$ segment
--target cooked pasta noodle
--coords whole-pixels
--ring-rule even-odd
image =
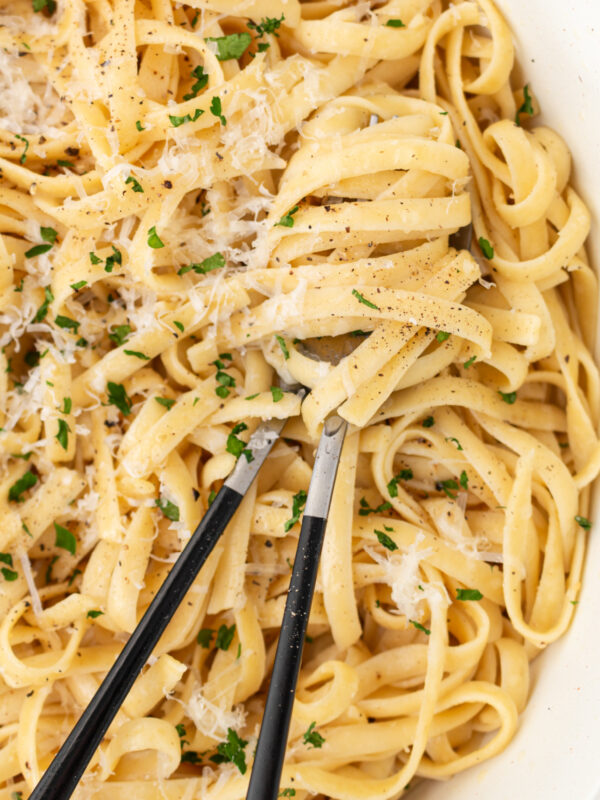
[[[399,797],[418,779],[446,779],[500,752],[512,739],[529,695],[529,663],[566,631],[575,612],[585,547],[590,486],[600,469],[599,378],[590,350],[596,323],[597,282],[584,252],[590,214],[570,183],[570,151],[553,129],[531,124],[538,107],[532,88],[516,83],[511,33],[492,2],[299,0],[0,0],[0,343],[1,445],[0,798],[27,797],[134,628],[260,420],[275,417],[290,421],[222,540],[204,566],[105,737],[75,795],[82,800],[241,800],[245,795],[319,431],[334,409],[351,424],[341,461],[312,611],[281,786],[283,797],[386,800]],[[342,336],[347,349],[342,359],[316,359],[317,338]],[[453,248],[449,236],[473,222],[473,252]],[[303,403],[287,386],[295,381],[311,389]]]

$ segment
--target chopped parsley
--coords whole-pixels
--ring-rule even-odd
[[[407,26],[402,22],[402,20],[401,19],[389,19],[385,22],[387,27],[398,28],[402,28]]]
[[[217,368],[216,379],[219,384],[215,389],[216,395],[224,399],[230,395],[230,388],[236,387],[236,382],[234,378],[223,370],[227,367],[221,360],[217,359],[213,363]]]
[[[2,574],[6,581],[10,582],[15,581],[18,577],[18,573],[15,571],[7,567],[1,567],[0,571]]]
[[[464,601],[478,601],[483,598],[483,594],[479,590],[473,589],[457,589],[457,600]]]
[[[73,572],[68,581],[68,586],[70,587],[74,582],[77,576],[82,574],[81,570],[76,568]]]
[[[197,81],[192,85],[190,93],[185,94],[182,98],[186,101],[194,99],[202,89],[206,87],[209,78],[208,74],[204,73],[204,69],[201,64],[193,69],[191,74]]]
[[[278,387],[272,386],[270,389],[272,396],[272,398],[274,402],[278,402],[282,400],[284,396],[284,392]]]
[[[8,500],[16,503],[23,502],[24,498],[22,496],[25,492],[36,484],[38,479],[36,475],[30,470],[29,470],[9,488]]]
[[[375,529],[375,533],[380,544],[387,549],[391,551],[398,549],[397,545],[392,538],[385,533]]]
[[[109,381],[107,384],[108,404],[115,405],[121,412],[124,416],[128,416],[131,412],[132,401],[128,396],[126,392],[125,387],[121,384],[114,383]]]
[[[436,488],[438,491],[442,491],[451,499],[456,499],[456,495],[450,490],[458,490],[458,483],[453,479],[449,479],[445,480],[436,482]]]
[[[275,339],[276,339],[280,347],[283,354],[285,360],[287,360],[291,357],[287,346],[285,341],[281,335],[275,335]]]
[[[224,267],[226,262],[224,257],[219,251],[211,256],[208,257],[199,263],[190,264],[180,268],[178,271],[178,275],[183,275],[192,270],[198,274],[205,274],[213,270]]]
[[[285,18],[283,13],[280,18],[272,18],[268,17],[262,18],[258,24],[250,20],[247,24],[248,28],[255,31],[258,39],[267,34],[274,34],[277,38],[279,35],[277,32]]]
[[[390,480],[391,481],[387,484],[387,488],[390,496],[394,498],[398,496],[398,482],[402,480],[411,480],[413,477],[413,472],[411,468],[400,470],[400,473]]]
[[[428,636],[430,635],[431,631],[418,622],[412,619],[408,621],[418,630],[421,631],[427,635]]]
[[[476,360],[477,356],[475,355],[471,357],[463,364],[464,369],[468,369]]]
[[[45,227],[41,226],[40,229],[41,238],[52,245],[55,243],[58,235],[57,231],[51,227]]]
[[[449,338],[451,334],[449,332],[443,331],[439,331],[436,335],[436,340],[441,343],[445,341]]]
[[[132,184],[132,189],[134,193],[144,193],[144,190],[140,183],[132,176],[129,176],[125,181],[126,184]]]
[[[308,746],[318,749],[320,749],[325,742],[324,737],[316,731],[314,729],[317,723],[313,721],[310,724],[307,730],[303,735],[303,743]]]
[[[52,576],[52,570],[55,563],[59,560],[59,556],[55,555],[50,561],[47,567],[45,574],[45,580],[46,584],[50,583]]]
[[[214,491],[216,490],[211,490],[208,496],[208,506],[210,507],[214,501],[217,495],[218,494]]]
[[[58,419],[58,431],[54,438],[56,438],[59,443],[65,451],[68,449],[68,436],[70,429],[67,423],[64,419]]]
[[[179,507],[170,501],[159,497],[155,502],[156,507],[158,507],[166,518],[177,523],[180,519],[180,512]]]
[[[139,351],[136,351],[125,349],[124,352],[127,355],[138,358],[138,359],[147,361],[151,360],[150,357]]]
[[[586,530],[588,530],[591,528],[591,524],[590,520],[585,517],[578,515],[574,518],[575,520],[579,526]]]
[[[465,470],[463,470],[460,475],[459,482],[461,486],[464,490],[468,490],[468,476]]]
[[[519,108],[516,113],[515,120],[516,125],[520,127],[520,114],[525,113],[532,117],[534,112],[532,103],[532,99],[529,90],[529,86],[530,85],[526,84],[523,89],[524,102],[522,104]]]
[[[367,516],[372,513],[381,513],[388,510],[392,508],[392,504],[387,501],[382,502],[380,505],[374,508],[369,506],[369,504],[363,496],[360,500],[360,508],[358,512],[360,516]]]
[[[89,254],[90,262],[94,265],[100,264],[103,260],[97,256],[93,251],[90,251]]]
[[[433,426],[435,422],[434,418],[433,416],[429,416],[424,419],[422,423],[422,427],[428,428]]]
[[[169,119],[173,127],[178,127],[184,124],[189,122],[193,122],[197,121],[204,112],[202,109],[196,109],[193,114],[194,115],[187,114],[183,116],[179,116],[169,115]]]
[[[6,564],[11,567],[13,566],[13,559],[11,554],[10,553],[6,553],[0,552],[0,562]]]
[[[215,647],[224,651],[227,651],[231,644],[234,636],[235,635],[236,625],[234,624],[229,627],[223,623],[218,629],[215,643]]]
[[[203,628],[199,632],[197,636],[197,642],[201,647],[205,649],[209,649],[211,644],[212,637],[215,632],[214,629]]]
[[[54,299],[53,293],[48,285],[44,289],[45,298],[43,303],[38,309],[32,320],[32,323],[38,323],[43,321],[46,317],[49,305]]]
[[[75,164],[72,162],[68,160],[58,159],[57,162],[57,166],[61,167],[70,168],[74,168]]]
[[[299,210],[299,206],[296,205],[289,211],[283,216],[280,219],[274,226],[279,226],[292,228],[294,226],[294,222],[293,215]]]
[[[28,149],[29,149],[29,141],[25,137],[15,133],[15,138],[23,142],[24,142],[25,146],[23,152],[19,158],[20,164],[24,164],[26,162]],[[50,2],[50,1],[54,2],[54,0],[46,0],[46,2]]]
[[[66,550],[74,556],[76,552],[76,536],[67,529],[55,522],[54,524],[55,534],[55,546]]]
[[[64,329],[71,330],[77,335],[80,325],[80,323],[66,316],[58,315],[55,319],[55,323],[60,327]]]
[[[292,502],[292,517],[285,522],[284,527],[284,531],[287,532],[298,522],[307,500],[307,493],[305,490],[301,490],[294,495]]]
[[[214,96],[211,102],[210,111],[212,115],[219,119],[222,125],[226,126],[227,122],[225,117],[222,113],[222,107],[221,98],[217,96]]]
[[[55,0],[32,0],[32,6],[35,13],[41,12],[43,9],[47,9],[49,14],[52,15],[56,12],[57,4]]]
[[[141,121],[139,120],[137,120],[135,124],[136,125],[136,129],[140,132],[144,131],[145,129],[142,125]]]
[[[252,36],[246,32],[236,33],[220,37],[209,37],[205,41],[215,42],[217,46],[217,60],[222,61],[236,59],[240,58],[248,48],[252,41]]]
[[[463,448],[459,441],[456,437],[447,437],[446,436],[445,441],[450,441],[456,444],[456,448],[459,451],[463,451]]]
[[[255,394],[248,396],[247,396],[243,399],[247,400],[251,400],[256,399],[259,395],[259,393],[255,393]]]
[[[164,247],[164,244],[158,235],[155,226],[152,226],[148,231],[148,238],[147,240],[148,246],[154,249],[160,249]]]
[[[104,614],[104,612],[99,610],[91,610],[87,612],[87,618],[94,619]]]
[[[514,404],[517,398],[517,394],[515,390],[515,392],[505,393],[499,390],[499,394],[504,402],[511,405]]]
[[[483,237],[479,237],[478,243],[481,250],[486,259],[491,259],[494,257],[494,249],[488,240]]]
[[[243,776],[247,770],[244,748],[247,746],[248,742],[240,738],[233,728],[228,728],[227,733],[227,741],[219,744],[217,748],[217,754],[209,758],[211,762],[218,764],[223,763],[233,763],[238,769]]]
[[[86,280],[82,280],[78,282],[70,285],[71,287],[74,291],[78,291],[88,284]]]
[[[354,289],[352,291],[352,295],[357,298],[358,301],[363,304],[372,309],[379,310],[379,307],[365,298],[358,290]]]
[[[25,252],[25,258],[32,258],[46,253],[52,249],[53,244],[40,244],[31,248]]]
[[[184,332],[184,324],[177,320],[174,320],[173,323],[181,332]]]
[[[122,325],[112,326],[111,331],[109,335],[109,339],[119,346],[121,346],[127,342],[127,338],[133,329],[127,324]]]
[[[155,401],[161,405],[167,408],[169,411],[176,401],[173,399],[169,398],[155,397]]]
[[[246,443],[238,438],[237,434],[247,430],[248,427],[245,423],[241,422],[236,424],[227,438],[226,451],[232,454],[238,459],[243,453],[249,463],[254,459],[251,451],[246,447]]]
[[[111,245],[113,252],[111,256],[107,257],[104,268],[106,272],[111,273],[115,265],[122,265],[122,255],[120,251],[113,245]]]

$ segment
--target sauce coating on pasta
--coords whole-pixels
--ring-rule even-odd
[[[511,741],[528,700],[530,661],[566,631],[575,612],[587,532],[590,486],[600,470],[598,371],[589,352],[596,324],[597,281],[585,254],[590,214],[570,183],[570,154],[560,135],[534,121],[539,109],[533,87],[516,82],[511,33],[492,1],[390,0],[383,2],[268,0],[0,0],[0,774],[6,797],[27,797],[91,697],[262,418],[289,419],[285,432],[166,632],[96,754],[75,796],[97,800],[243,800],[247,785],[319,431],[334,409],[352,425],[343,451],[310,621],[281,787],[282,797],[352,800],[399,798],[419,779],[445,779],[499,753]],[[314,360],[303,340],[351,333],[357,346],[337,363]],[[455,250],[449,237],[473,222],[473,250]],[[311,388],[305,401],[279,386],[279,378]]]

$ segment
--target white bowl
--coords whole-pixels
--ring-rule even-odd
[[[600,579],[600,529],[597,521],[590,534],[583,588],[573,624],[561,641],[551,646],[535,663],[530,701],[521,717],[519,732],[503,754],[445,783],[427,782],[410,793],[411,800],[594,800],[600,800]],[[596,0],[495,0],[512,28],[517,47],[517,57],[524,76],[539,100],[543,113],[541,121],[554,128],[564,137],[573,155],[575,187],[590,207],[594,219],[589,254],[597,268],[599,261],[596,255],[600,240],[600,2]],[[596,486],[594,509],[597,517],[600,509],[600,487]]]

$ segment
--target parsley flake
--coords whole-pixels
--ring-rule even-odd
[[[223,623],[218,629],[215,643],[215,647],[224,651],[227,651],[231,644],[234,636],[236,628],[235,624],[229,627]]]
[[[215,42],[217,46],[217,60],[222,61],[236,59],[240,58],[248,48],[252,41],[252,36],[246,32],[236,33],[220,37],[209,37],[205,41]]]
[[[222,107],[221,98],[217,96],[212,98],[210,109],[211,114],[220,120],[221,124],[226,127],[227,122],[225,117],[222,113]]]
[[[320,749],[325,742],[324,737],[316,731],[314,729],[317,723],[312,721],[307,730],[303,735],[303,743],[308,746],[312,747],[316,749]]]
[[[55,323],[60,327],[67,330],[72,330],[74,334],[77,334],[80,326],[80,323],[66,316],[58,315],[55,319]]]
[[[55,546],[66,550],[73,555],[76,555],[76,536],[67,529],[55,522],[54,524],[55,534]]]
[[[285,522],[284,527],[284,531],[287,532],[298,522],[307,500],[307,494],[305,490],[301,490],[294,495],[292,502],[292,517]]]
[[[443,331],[439,331],[436,335],[436,340],[441,343],[445,341],[449,338],[451,334],[449,332]]]
[[[109,381],[107,384],[108,404],[115,405],[121,412],[124,416],[128,416],[131,412],[132,401],[128,396],[126,392],[125,387],[121,384],[114,383]]]
[[[274,402],[278,402],[282,400],[284,396],[284,392],[278,387],[272,386],[270,389],[272,396],[272,398]]]
[[[285,341],[281,335],[275,335],[275,339],[276,339],[280,347],[283,354],[285,360],[287,360],[291,357],[287,346]]]
[[[584,529],[587,530],[591,529],[591,524],[590,520],[585,517],[578,515],[574,518],[578,525]]]
[[[132,330],[130,326],[126,324],[122,325],[112,326],[111,331],[109,335],[109,339],[119,346],[121,346],[127,342],[127,338],[131,331]]]
[[[369,506],[369,504],[363,496],[360,500],[360,508],[358,512],[360,516],[367,516],[372,513],[381,513],[388,510],[392,508],[392,504],[387,501],[382,502],[380,505],[374,508]]]
[[[454,442],[458,451],[463,451],[463,448],[459,441],[456,437],[447,437],[446,436],[445,441]]]
[[[148,231],[148,238],[147,240],[148,246],[154,249],[160,249],[164,247],[164,244],[158,235],[155,226],[152,226]]]
[[[248,427],[245,423],[241,422],[236,424],[227,438],[226,451],[238,458],[243,454],[249,463],[254,459],[251,451],[246,447],[246,443],[242,440],[238,438],[237,434],[247,430]]]
[[[70,429],[67,423],[64,419],[58,419],[58,431],[54,438],[56,438],[59,443],[65,451],[68,449],[68,436]]]
[[[25,258],[29,259],[46,253],[52,249],[53,244],[40,244],[31,248],[25,252]]]
[[[457,600],[462,601],[478,601],[483,598],[483,594],[479,590],[473,589],[457,589]]]
[[[435,422],[435,421],[433,416],[427,416],[422,422],[422,427],[428,428],[433,426]]]
[[[226,262],[225,258],[219,251],[211,256],[208,257],[199,263],[190,264],[180,268],[178,271],[178,275],[183,275],[192,270],[198,274],[205,274],[213,270],[224,267]]]
[[[204,628],[199,631],[197,638],[197,642],[201,647],[205,649],[209,649],[211,644],[212,636],[215,632],[213,629]]]
[[[385,22],[387,27],[398,28],[402,28],[407,26],[402,22],[402,20],[401,19],[389,19]]]
[[[400,473],[390,480],[390,481],[387,485],[388,493],[389,491],[390,497],[394,498],[398,496],[398,482],[401,480],[411,480],[413,477],[413,473],[412,469],[408,468],[409,469],[402,469]]]
[[[486,259],[490,259],[494,258],[494,249],[488,240],[483,237],[479,237],[478,243],[481,250]]]
[[[28,149],[29,149],[29,141],[25,137],[15,133],[15,138],[23,142],[24,142],[25,146],[23,152],[19,158],[20,164],[24,164],[26,162]],[[47,3],[51,0],[46,0]],[[34,0],[35,4],[36,0]]]
[[[173,127],[178,127],[184,124],[189,122],[193,122],[197,121],[204,112],[202,109],[196,109],[193,114],[194,115],[187,114],[183,116],[179,116],[169,115],[169,119]]]
[[[388,550],[393,551],[398,549],[397,545],[392,538],[385,533],[375,529],[375,533],[380,544]]]
[[[180,512],[179,507],[170,501],[159,497],[155,502],[156,507],[160,509],[165,517],[170,520],[176,522],[180,521]]]
[[[132,189],[134,193],[144,193],[144,190],[140,183],[132,176],[129,176],[125,181],[126,184],[132,184]]]
[[[464,369],[468,369],[476,360],[477,356],[475,355],[471,357],[463,364]]]
[[[463,470],[460,475],[459,482],[461,486],[464,490],[468,490],[468,476],[465,470]]]
[[[299,206],[297,204],[274,225],[279,226],[292,228],[294,226],[294,222],[293,215],[299,210]]]
[[[421,631],[424,633],[428,636],[430,635],[431,631],[418,622],[414,620],[409,620],[409,621],[416,629]]]
[[[111,256],[107,257],[104,268],[107,273],[111,273],[115,265],[122,265],[122,255],[120,251],[113,245],[111,245],[113,252]]]
[[[89,610],[87,613],[87,618],[94,619],[104,614],[104,612],[99,610]]]
[[[90,262],[95,265],[100,264],[103,260],[97,256],[93,251],[90,251],[89,254]]]
[[[136,351],[125,349],[124,352],[127,355],[138,358],[138,359],[147,361],[152,359],[150,357],[139,351]]]
[[[38,477],[30,470],[29,470],[9,488],[8,500],[16,503],[23,502],[24,498],[22,496],[28,489],[33,487],[37,483]]]
[[[453,479],[449,479],[445,480],[436,482],[436,488],[438,491],[442,491],[451,499],[456,499],[456,495],[450,490],[458,490],[458,483]]]
[[[379,307],[365,298],[358,290],[354,289],[352,291],[352,295],[361,303],[372,309],[379,310]]]
[[[529,92],[529,86],[530,85],[526,84],[523,89],[524,102],[522,104],[519,108],[516,113],[515,120],[516,125],[520,127],[520,114],[525,113],[532,117],[534,111],[531,96]]]
[[[185,94],[182,98],[186,101],[194,99],[202,89],[206,87],[209,78],[208,74],[204,73],[204,69],[202,65],[199,65],[192,70],[191,74],[197,81],[192,85],[190,93]]]
[[[514,392],[505,393],[499,390],[499,394],[504,402],[511,405],[514,404],[517,398],[517,394],[516,391]]]
[[[155,397],[155,401],[161,405],[167,408],[169,411],[176,401],[173,399],[169,398]]]
[[[17,580],[18,576],[17,572],[7,567],[2,567],[0,571],[7,582],[11,582]]]
[[[74,291],[78,291],[88,284],[86,280],[82,280],[78,282],[73,284],[69,284]]]
[[[32,323],[38,323],[43,321],[46,317],[49,305],[54,299],[53,293],[47,285],[44,289],[45,299],[41,306],[38,309],[32,320]]]

